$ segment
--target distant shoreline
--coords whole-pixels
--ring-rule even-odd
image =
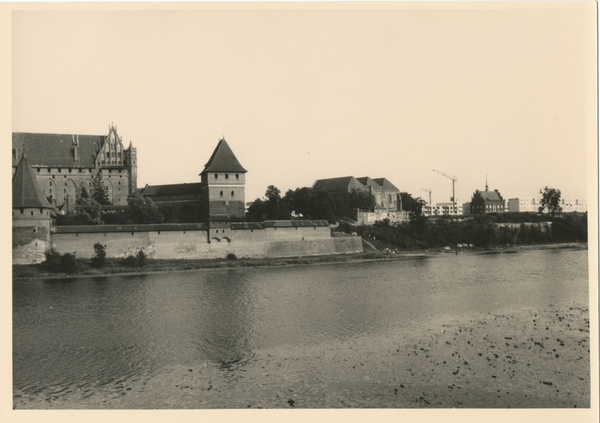
[[[434,258],[453,253],[459,250],[463,253],[474,254],[491,253],[496,252],[500,253],[507,250],[488,248],[490,249],[452,248],[448,250],[437,249],[416,251],[404,251],[395,253],[375,252],[366,252],[348,255],[335,255],[277,258],[238,259],[230,260],[224,259],[162,260],[148,259],[145,265],[139,268],[128,268],[121,265],[122,259],[111,258],[106,260],[108,266],[98,269],[92,268],[87,259],[77,260],[82,269],[72,274],[48,272],[39,264],[13,266],[13,280],[66,279],[90,277],[127,276],[208,270],[281,267],[347,263],[356,263]],[[508,248],[508,251],[523,250],[563,249],[571,248],[587,249],[587,243],[557,243],[552,244],[528,245]]]

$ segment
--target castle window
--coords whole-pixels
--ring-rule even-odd
[[[79,173],[82,173],[82,169],[79,169]]]
[[[69,173],[72,173],[72,169],[70,167],[69,169]]]
[[[225,179],[228,179],[229,177],[229,175],[227,174],[225,174]]]
[[[119,173],[121,173],[121,169],[119,169]]]
[[[68,182],[65,182],[65,186],[68,186],[67,183]]]
[[[58,168],[58,172],[61,173],[61,168]]]
[[[43,210],[44,209],[40,208],[40,214],[43,214]]]
[[[24,209],[22,207],[20,210],[21,215],[22,214],[24,213]]]
[[[36,233],[37,231],[36,227],[35,229],[34,227],[33,232]]]
[[[234,194],[234,191],[231,191],[231,195],[233,198]]]
[[[218,174],[214,174],[215,179],[218,179]]]
[[[223,191],[220,191],[220,195],[222,198],[223,194]]]
[[[52,194],[52,190],[50,187],[49,192],[50,196]]]
[[[109,169],[109,173],[112,173],[112,171],[113,170]]]
[[[38,173],[42,171],[41,170],[40,168],[37,168],[37,171]]]
[[[52,172],[51,171],[51,168],[48,168],[48,173]]]
[[[34,212],[32,210],[31,213],[32,217],[34,214]]]

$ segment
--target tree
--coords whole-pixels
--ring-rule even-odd
[[[102,219],[101,212],[101,207],[99,203],[95,200],[90,197],[88,198],[79,198],[77,202],[75,213],[75,224],[84,225],[100,225],[104,223]]]
[[[246,215],[246,220],[252,222],[259,222],[263,221],[266,215],[266,209],[265,202],[262,200],[257,198],[250,206]]]
[[[539,191],[542,196],[540,203],[539,212],[542,213],[547,209],[549,213],[553,216],[561,213],[563,207],[560,207],[561,191],[547,186]]]
[[[140,194],[126,198],[129,206],[130,216],[134,223],[141,224],[154,224],[161,223],[165,220],[161,211],[152,200],[151,198],[143,197]]]
[[[107,192],[109,188],[105,187],[102,181],[102,177],[99,172],[96,177],[92,178],[91,196],[95,201],[101,205],[109,205],[113,203],[111,203]]]
[[[289,209],[294,212],[298,215],[302,215],[306,219],[311,219],[311,202],[313,195],[312,189],[308,187],[303,187],[301,188],[297,188],[293,191],[289,189],[284,198],[284,199],[288,205]]]
[[[78,190],[78,199],[86,199],[90,198],[89,194],[87,190],[83,184],[82,183],[80,187]]]
[[[94,244],[94,251],[96,255],[92,259],[92,267],[99,268],[101,268],[105,266],[105,262],[106,254],[105,247],[100,243],[98,242]]]
[[[350,193],[350,204],[353,209],[358,209],[367,210],[371,212],[373,211],[376,204],[375,197],[368,192],[355,190]]]
[[[425,202],[420,198],[415,199],[409,194],[405,192],[400,193],[400,197],[402,204],[402,209],[408,212],[409,216],[409,222],[419,229],[423,229],[426,224],[427,218],[423,214],[423,207],[425,206]]]

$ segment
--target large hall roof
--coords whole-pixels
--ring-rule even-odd
[[[103,145],[106,136],[61,134],[23,133],[17,132],[13,132],[12,137],[12,148],[19,154],[13,154],[13,166],[16,166],[21,155],[24,153],[27,157],[31,166],[36,167],[94,168],[97,155]],[[74,147],[74,141],[78,141],[79,149],[79,160],[75,162]]]

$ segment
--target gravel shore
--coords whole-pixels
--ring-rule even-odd
[[[285,349],[254,352],[254,357],[243,363],[220,366],[207,362],[185,364],[160,370],[147,377],[87,392],[77,392],[56,398],[48,397],[14,396],[14,409],[163,409],[332,408],[590,408],[590,360],[589,313],[587,305],[572,304],[564,306],[550,306],[543,310],[520,310],[497,314],[486,313],[440,317],[413,325],[409,331],[403,330],[371,338],[359,338],[341,343],[314,346],[300,351]]]

